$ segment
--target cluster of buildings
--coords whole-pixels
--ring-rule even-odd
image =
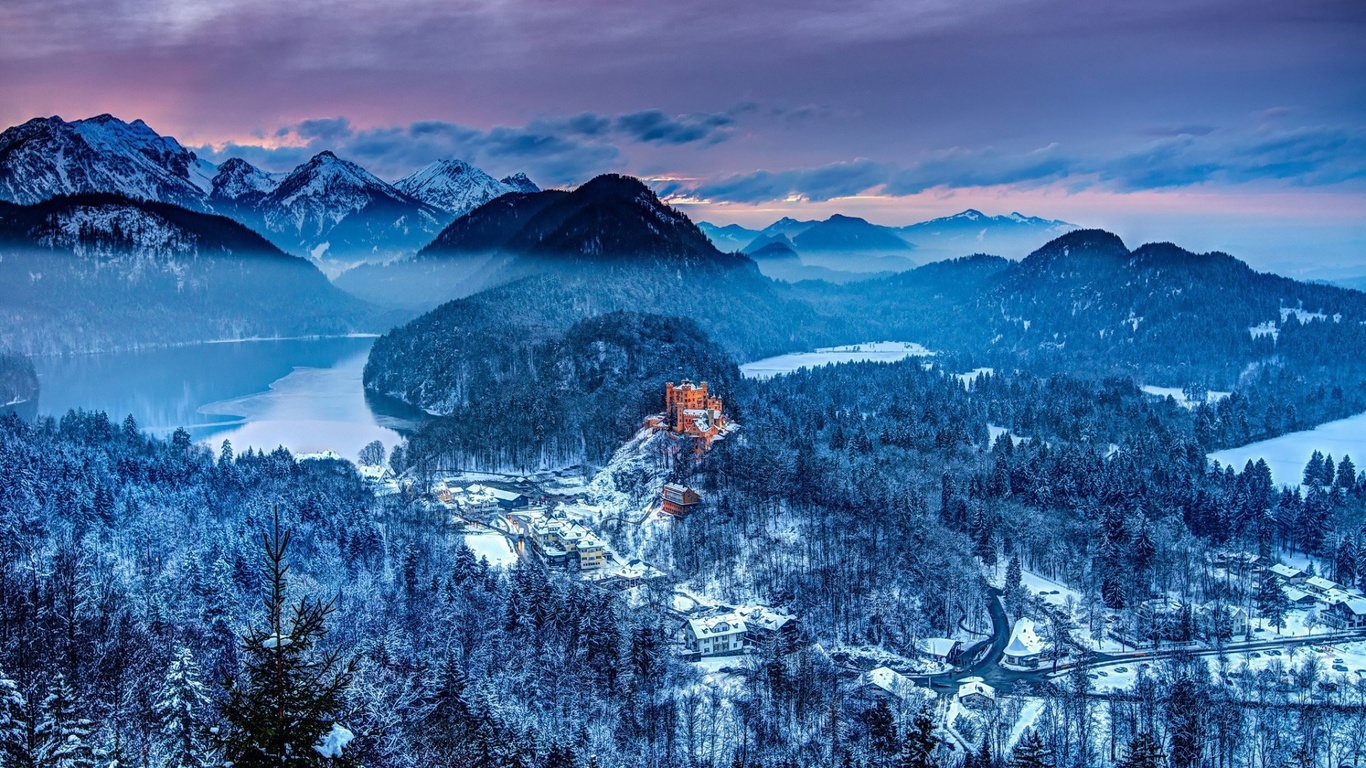
[[[797,643],[797,627],[795,618],[761,606],[746,606],[723,611],[716,611],[704,616],[697,616],[687,619],[682,628],[684,655],[693,658],[741,654],[752,648],[776,639],[788,650]]]
[[[1327,623],[1334,627],[1346,629],[1366,627],[1366,597],[1360,590],[1342,585],[1320,576],[1309,576],[1305,571],[1283,564],[1275,564],[1269,568],[1291,605],[1303,607],[1321,606],[1321,614]]]
[[[530,544],[532,550],[546,565],[584,571],[598,570],[606,566],[608,554],[606,543],[596,534],[583,525],[561,518],[550,518],[543,510],[527,508],[508,512],[504,517],[507,529],[521,540]]]
[[[467,486],[449,485],[444,482],[438,482],[432,488],[432,492],[442,504],[470,511],[486,511],[523,509],[530,506],[530,501],[524,494],[514,491],[481,484],[472,484]]]

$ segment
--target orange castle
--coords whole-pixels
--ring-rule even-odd
[[[654,417],[646,423],[657,429],[668,429],[675,433],[694,437],[700,440],[702,449],[709,449],[713,441],[723,436],[730,425],[723,411],[723,402],[721,398],[709,395],[707,381],[697,384],[685,379],[681,384],[667,383],[665,390],[666,413],[664,418]]]

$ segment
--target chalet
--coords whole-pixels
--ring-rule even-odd
[[[859,687],[859,692],[867,698],[878,699],[900,702],[915,692],[916,685],[904,675],[886,666],[881,666],[864,673],[860,676]]]
[[[516,492],[503,490],[494,488],[489,488],[489,493],[493,498],[498,506],[506,510],[521,509],[529,506],[529,501],[525,495]]]
[[[1037,634],[1034,620],[1022,616],[1015,622],[1010,639],[1004,651],[1002,663],[1009,667],[1032,669],[1037,667],[1044,650],[1044,644]]]
[[[663,486],[661,493],[661,508],[663,512],[678,517],[682,517],[695,509],[701,502],[701,497],[697,492],[690,488],[682,485],[670,483]]]
[[[941,662],[950,663],[958,657],[962,650],[962,642],[951,638],[923,638],[916,645],[917,649],[922,656]]]
[[[1329,592],[1338,588],[1337,583],[1322,577],[1317,576],[1304,579],[1304,589],[1318,596],[1326,596]]]
[[[779,613],[763,606],[746,606],[736,608],[734,612],[743,619],[747,628],[746,639],[751,645],[759,645],[770,640],[778,639],[780,648],[785,651],[795,650],[797,643],[797,623],[794,617]]]
[[[1328,623],[1339,628],[1359,628],[1366,627],[1366,598],[1355,598],[1332,604],[1326,613]]]
[[[1313,604],[1317,601],[1314,595],[1300,588],[1287,586],[1284,590],[1286,596],[1289,602],[1294,606],[1308,606]]]
[[[712,656],[738,654],[743,651],[747,627],[745,622],[739,615],[731,613],[705,618],[690,618],[684,627],[685,645],[691,654],[699,656]]]
[[[981,677],[969,677],[962,680],[957,693],[957,697],[963,706],[973,709],[988,709],[994,707],[996,703],[996,694],[995,689],[985,683]]]
[[[1298,585],[1304,582],[1307,577],[1303,571],[1283,564],[1276,564],[1269,567],[1272,573],[1283,585]]]

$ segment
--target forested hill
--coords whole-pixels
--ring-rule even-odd
[[[696,225],[683,214],[662,202],[647,186],[635,178],[603,174],[570,191],[555,190],[501,195],[453,222],[413,259],[382,266],[366,265],[340,276],[338,285],[370,301],[391,306],[431,309],[443,302],[533,276],[550,274],[573,282],[588,272],[654,269],[742,270],[754,267],[746,257],[719,252]],[[705,285],[694,285],[690,290],[707,290]]]
[[[1173,386],[1194,380],[1216,389],[1233,389],[1252,363],[1276,361],[1305,365],[1341,365],[1366,338],[1366,294],[1257,272],[1227,253],[1192,253],[1169,243],[1146,244],[1131,252],[1117,236],[1100,230],[1080,230],[1061,236],[1018,263],[984,255],[943,262],[877,281],[836,288],[808,284],[801,287],[808,299],[832,312],[840,308],[879,326],[885,334],[917,341],[932,348],[992,357],[999,363],[1036,369],[1131,375],[1148,383],[1162,379]]]
[[[368,329],[376,310],[336,288],[309,262],[284,254],[259,235],[232,220],[163,203],[136,200],[110,194],[85,194],[56,198],[33,205],[0,204],[0,347],[35,354],[99,351],[149,344],[181,343],[217,339],[342,333]]]

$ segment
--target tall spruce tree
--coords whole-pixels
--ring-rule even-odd
[[[31,764],[31,756],[28,750],[28,733],[25,700],[15,681],[0,673],[0,768],[19,768]]]
[[[1160,742],[1148,730],[1139,733],[1128,742],[1125,756],[1116,764],[1117,768],[1163,768],[1166,764],[1166,755]]]
[[[1047,748],[1037,730],[1031,727],[1021,738],[1017,743],[1011,753],[1009,768],[1053,768],[1054,764],[1052,751]]]
[[[222,702],[223,729],[220,742],[224,758],[236,768],[297,768],[326,765],[336,768],[343,759],[326,757],[315,748],[331,730],[355,668],[355,660],[344,663],[338,650],[322,651],[316,646],[325,633],[325,621],[335,610],[336,597],[326,602],[302,598],[288,612],[285,605],[287,554],[291,531],[281,531],[278,510],[274,512],[272,529],[263,534],[266,626],[249,628],[241,638],[245,671],[241,678],[228,682],[226,701]]]
[[[47,695],[41,705],[39,719],[35,729],[37,744],[36,764],[45,768],[94,768],[97,759],[90,740],[92,723],[80,713],[77,695],[64,674],[58,673],[49,687]]]
[[[201,682],[199,669],[189,648],[181,647],[176,652],[167,670],[164,682],[155,705],[161,728],[162,754],[166,768],[202,768],[212,763],[206,716],[210,701],[206,686]]]

